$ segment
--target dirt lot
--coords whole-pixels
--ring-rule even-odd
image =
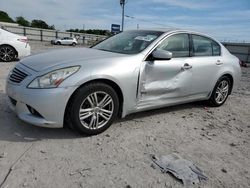
[[[5,182],[2,186],[6,188],[25,187],[42,187],[46,188],[63,187],[177,187],[184,187],[181,183],[168,174],[161,173],[159,169],[151,168],[150,154],[165,155],[175,152],[184,158],[191,160],[203,169],[209,180],[200,184],[199,187],[250,187],[250,68],[242,68],[243,73],[240,85],[221,108],[210,108],[201,103],[194,103],[130,115],[125,119],[116,121],[107,131],[100,135],[91,137],[84,137],[66,129],[52,129],[40,128],[21,122],[9,108],[7,104],[7,97],[5,93],[5,79],[9,71],[17,62],[10,63],[0,63],[0,183]],[[49,48],[56,48],[49,45],[32,43],[32,53],[36,53]]]

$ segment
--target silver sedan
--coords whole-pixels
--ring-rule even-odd
[[[39,126],[57,128],[68,125],[83,133],[91,135],[101,133],[109,127],[116,117],[123,117],[132,113],[201,100],[207,101],[211,106],[219,106],[224,103],[241,76],[241,71],[238,59],[234,56],[219,42],[209,36],[195,32],[183,30],[134,30],[120,33],[90,48],[64,49],[46,52],[28,57],[20,61],[9,74],[6,86],[6,90],[10,100],[10,104],[17,114],[19,118],[26,122]]]

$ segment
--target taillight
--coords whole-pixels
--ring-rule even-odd
[[[28,42],[28,38],[21,38],[17,39],[18,41],[26,43]]]

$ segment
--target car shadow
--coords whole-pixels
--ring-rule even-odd
[[[88,137],[87,135],[80,134],[76,131],[65,128],[58,129],[44,128],[31,125],[20,120],[10,108],[9,108],[6,94],[0,90],[0,141],[21,142],[35,142],[40,140],[49,139],[73,139],[77,138]],[[144,120],[142,119],[149,116],[153,116],[161,114],[170,113],[176,112],[185,109],[196,108],[200,108],[204,107],[204,103],[200,102],[194,102],[196,103],[191,103],[175,106],[164,108],[153,110],[141,112],[129,115],[123,119],[119,119],[114,122],[114,124],[119,123],[133,121]],[[112,129],[112,125],[110,128]]]
[[[160,109],[149,110],[141,112],[136,112],[138,113],[131,114],[122,119],[117,120],[120,122],[133,120],[137,119],[138,120],[145,118],[145,117],[159,115],[169,113],[175,113],[182,110],[187,109],[202,108],[206,107],[206,103],[203,101],[199,101],[190,103],[182,104],[181,104],[173,106],[158,108]]]

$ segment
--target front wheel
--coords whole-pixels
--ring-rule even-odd
[[[104,131],[111,125],[118,114],[119,104],[118,96],[117,95],[113,88],[106,84],[102,83],[91,83],[79,89],[74,95],[70,102],[70,106],[68,112],[68,120],[74,128],[81,132],[89,135],[93,135],[98,134]]]
[[[208,101],[211,106],[213,106],[217,107],[223,105],[227,99],[232,86],[232,85],[229,78],[226,76],[222,76],[217,82],[214,89],[212,94],[209,100]]]

